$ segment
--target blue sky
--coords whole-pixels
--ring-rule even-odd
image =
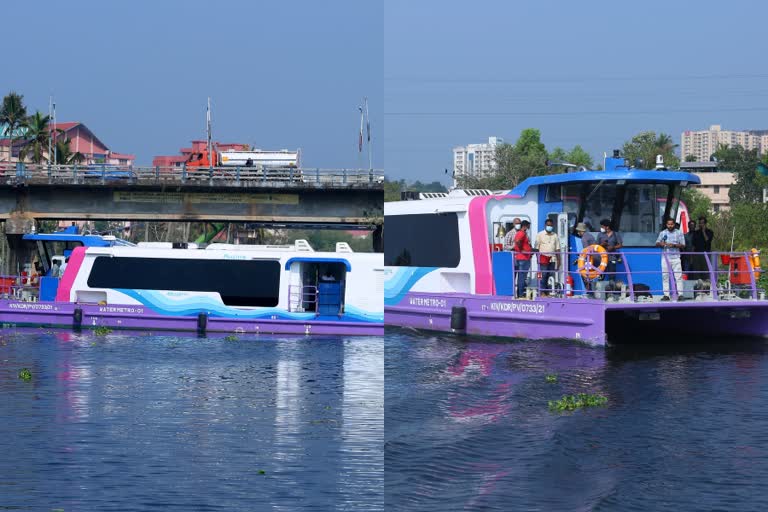
[[[598,161],[636,133],[647,130],[670,133],[678,144],[683,129],[705,129],[712,124],[721,124],[724,129],[768,129],[768,69],[765,64],[765,21],[768,17],[768,3],[750,0],[731,5],[707,1],[579,2],[566,1],[532,2],[495,0],[471,2],[386,0],[384,12],[384,103],[386,170],[391,178],[449,181],[442,171],[452,166],[452,146],[486,141],[488,136],[500,136],[513,143],[523,128],[540,128],[546,148],[582,146]]]
[[[0,59],[0,95],[13,90],[23,95],[29,111],[40,110],[47,114],[49,95],[55,95],[58,121],[82,121],[113,150],[137,154],[139,164],[149,164],[155,154],[174,154],[193,139],[205,138],[205,107],[207,96],[212,97],[214,138],[221,141],[250,143],[266,149],[302,148],[304,165],[330,168],[367,166],[367,159],[357,155],[358,105],[368,95],[374,144],[374,167],[383,167],[383,148],[376,150],[377,137],[382,134],[383,90],[383,14],[380,2],[357,2],[352,0],[256,2],[247,0],[197,1],[86,1],[66,2],[4,2],[1,8],[4,44]]]

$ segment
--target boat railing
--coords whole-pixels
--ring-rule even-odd
[[[31,301],[37,301],[39,296],[40,282],[41,275],[34,274],[28,275],[0,275],[0,299]]]
[[[759,280],[762,270],[759,265],[760,251],[698,252],[638,251],[631,250],[611,252],[568,252],[546,253],[541,252],[521,253],[530,256],[530,269],[526,271],[513,270],[512,295],[517,290],[516,286],[521,275],[527,279],[524,288],[526,297],[545,296],[586,298],[613,301],[628,301],[637,302],[667,300],[737,300],[742,299],[765,300],[767,291],[759,286]],[[547,259],[556,263],[553,267],[541,263]]]
[[[307,285],[289,285],[288,290],[289,299],[288,308],[288,312],[299,312],[315,311],[318,300],[318,290],[317,286]],[[309,304],[309,308],[304,306]]]

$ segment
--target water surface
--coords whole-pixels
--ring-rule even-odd
[[[0,338],[0,509],[33,510],[264,510],[383,510],[383,338],[281,338],[203,339],[180,337],[35,331],[31,333],[2,330]],[[28,367],[34,377],[29,381],[19,380],[18,372]]]
[[[603,349],[567,342],[496,341],[489,339],[421,334],[400,330],[386,331],[385,446],[385,499],[388,511],[511,510],[549,511],[768,510],[768,352],[764,342],[726,341],[720,344],[635,346]],[[552,413],[547,402],[580,391],[608,397],[607,406],[566,413]],[[547,374],[557,374],[557,383],[547,383]]]

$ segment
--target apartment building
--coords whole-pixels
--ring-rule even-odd
[[[505,141],[499,137],[489,137],[487,143],[475,144],[470,144],[466,146],[453,147],[453,169],[454,187],[456,187],[459,179],[467,176],[482,177],[487,175],[496,171],[495,153],[497,145],[501,144]]]
[[[719,145],[740,146],[748,150],[757,149],[761,154],[768,151],[768,130],[755,130],[741,131],[723,130],[720,125],[712,125],[708,130],[683,132],[681,136],[681,157],[684,161],[688,156],[693,155],[700,161],[708,161]]]

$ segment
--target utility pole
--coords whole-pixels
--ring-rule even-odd
[[[57,165],[56,142],[57,129],[56,128],[56,106],[55,102],[51,99],[52,103],[52,108],[53,130],[52,135],[54,151],[53,160],[54,165]]]
[[[372,155],[371,134],[370,123],[368,107],[368,102],[367,97],[364,98],[365,112],[367,132],[368,152],[369,167],[369,171],[372,171]]]
[[[49,128],[48,145],[48,160],[49,168],[52,161],[53,154],[52,151],[52,137],[55,127],[51,125],[52,119],[52,105],[53,101],[52,96],[49,96],[49,110],[48,114],[49,120],[48,119],[50,130]]]
[[[212,135],[211,116],[211,102],[210,97],[208,97],[206,122],[207,124],[207,146],[209,161],[209,172],[212,173],[213,167],[212,139]]]

